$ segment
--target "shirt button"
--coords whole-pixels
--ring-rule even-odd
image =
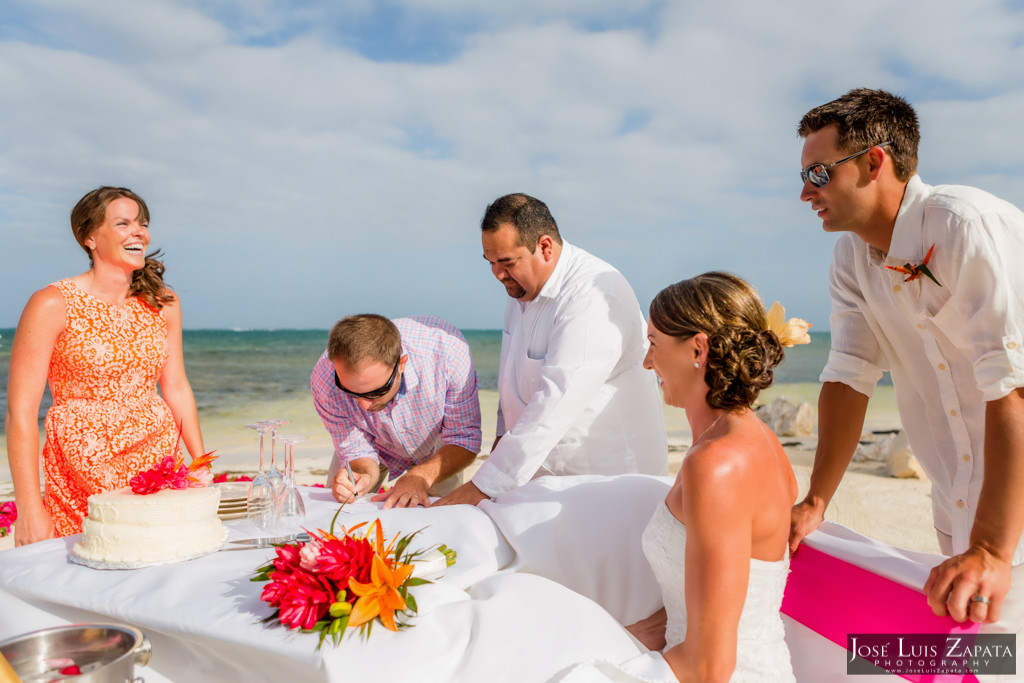
[[[898,292],[901,291],[901,285],[898,284],[893,286],[893,290],[894,292]]]
[[[1012,350],[1016,348],[1017,344],[1016,343],[1011,341],[1006,344],[1007,348]]]
[[[952,410],[951,409],[950,414],[952,417],[956,417],[957,416],[957,412],[956,410]]]
[[[946,365],[943,363],[939,363],[937,366],[938,370],[943,371],[946,369]]]
[[[963,500],[957,500],[956,504],[958,508],[962,508],[961,509],[965,507],[965,504]]]
[[[971,458],[972,457],[968,454],[963,454],[962,456],[962,460],[965,462],[970,462]]]

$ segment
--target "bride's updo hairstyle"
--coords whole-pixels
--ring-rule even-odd
[[[708,336],[709,346],[704,378],[709,388],[706,399],[710,406],[717,409],[732,410],[751,406],[761,391],[773,384],[773,369],[784,359],[783,347],[776,333],[768,329],[766,311],[756,291],[742,279],[725,272],[710,272],[669,286],[658,293],[650,305],[650,322],[662,333],[684,341],[703,331]]]
[[[139,208],[139,221],[148,224],[149,220],[148,207],[142,198],[127,188],[105,186],[96,189],[83,196],[72,210],[70,217],[72,231],[78,243],[89,256],[92,265],[92,253],[84,242],[105,220],[107,207],[113,200],[124,197],[135,201]],[[153,308],[160,309],[166,303],[174,301],[175,297],[167,288],[163,280],[164,264],[156,258],[161,254],[159,250],[146,255],[144,268],[134,271],[130,288],[131,295],[138,297]]]

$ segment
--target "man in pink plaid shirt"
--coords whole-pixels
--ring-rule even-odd
[[[337,500],[344,503],[379,487],[389,477],[400,476],[392,489],[374,495],[373,500],[384,500],[384,508],[429,505],[429,495],[443,495],[461,483],[457,475],[473,462],[481,446],[481,422],[476,373],[468,344],[458,329],[438,317],[424,316],[391,320],[371,313],[342,318],[331,330],[327,349],[311,372],[311,388],[315,406],[336,448],[326,483]]]

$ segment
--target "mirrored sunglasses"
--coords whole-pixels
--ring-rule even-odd
[[[814,186],[820,188],[826,186],[831,180],[827,170],[840,164],[863,155],[875,147],[884,147],[892,144],[891,140],[872,146],[827,165],[818,163],[810,165],[801,171],[800,176],[803,181],[811,183]]]

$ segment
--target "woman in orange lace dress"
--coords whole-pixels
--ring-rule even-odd
[[[14,537],[17,545],[80,532],[90,494],[126,486],[132,477],[174,451],[180,423],[183,443],[193,457],[204,453],[194,397],[185,373],[181,337],[181,312],[178,300],[163,282],[163,264],[145,253],[149,242],[149,210],[141,198],[125,188],[103,187],[86,194],[71,212],[72,231],[92,262],[89,271],[48,286],[32,295],[21,317],[12,346],[8,391],[7,432],[8,454],[19,514]],[[46,440],[43,450],[45,493],[40,496],[38,411],[47,379],[54,399],[45,421]]]

